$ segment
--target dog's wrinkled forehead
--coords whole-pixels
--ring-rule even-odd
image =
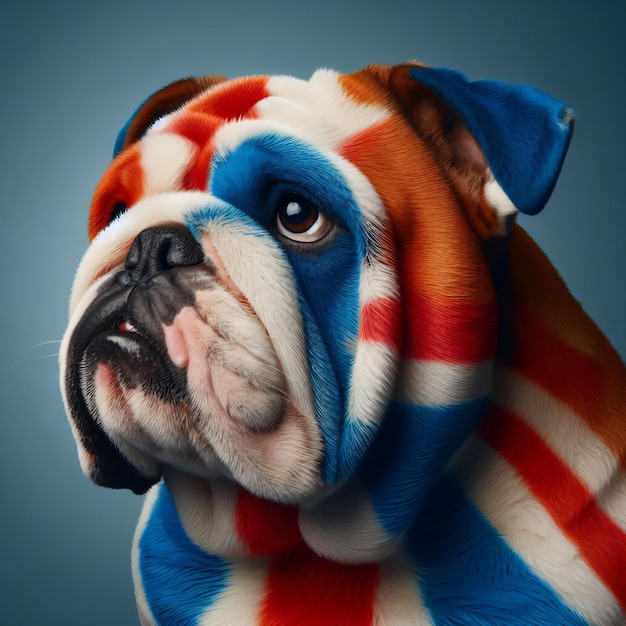
[[[322,150],[336,151],[347,139],[384,120],[391,113],[384,103],[374,104],[359,103],[342,88],[340,75],[330,71],[319,71],[308,81],[285,76],[255,77],[225,81],[202,91],[177,109],[154,120],[137,142],[122,152],[114,162],[96,191],[90,217],[90,233],[93,238],[108,222],[119,206],[130,207],[143,197],[160,193],[183,190],[209,190],[219,195],[210,183],[214,167],[241,145],[263,135],[274,139],[276,157],[280,158],[279,152],[286,149],[286,144],[279,146],[280,140],[289,137]],[[126,144],[130,120],[118,138],[116,153]],[[273,149],[269,141],[264,151],[269,152]]]

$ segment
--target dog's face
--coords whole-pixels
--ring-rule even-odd
[[[144,492],[168,465],[205,477],[225,475],[260,497],[296,503],[313,498],[352,476],[385,428],[385,416],[395,402],[436,408],[440,436],[454,442],[436,462],[442,466],[481,416],[489,389],[497,339],[497,306],[493,251],[508,233],[516,210],[540,211],[552,188],[569,138],[570,124],[561,104],[533,91],[510,93],[497,83],[467,83],[456,74],[409,65],[392,68],[371,67],[349,77],[322,70],[306,81],[285,77],[261,77],[229,81],[213,78],[183,80],[159,92],[143,104],[118,138],[118,153],[96,189],[90,216],[91,244],[78,270],[70,304],[70,320],[61,351],[62,388],[84,472],[99,484]],[[410,446],[417,457],[434,443],[418,433]],[[508,116],[532,127],[501,130]],[[462,404],[472,408],[462,412],[447,409]],[[514,136],[527,133],[520,148]]]

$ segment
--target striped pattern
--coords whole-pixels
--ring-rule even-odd
[[[140,141],[124,149],[110,166],[95,193],[89,222],[93,246],[79,274],[74,299],[78,311],[100,271],[96,259],[110,248],[107,272],[123,259],[124,242],[139,224],[175,215],[219,255],[224,270],[264,322],[286,371],[299,418],[315,422],[322,452],[308,463],[321,482],[315,497],[299,507],[289,493],[281,503],[265,500],[225,479],[192,479],[172,470],[149,496],[136,536],[132,562],[142,622],[165,624],[352,624],[617,624],[626,618],[626,377],[621,360],[571,296],[548,261],[519,227],[512,230],[510,269],[490,267],[474,221],[471,204],[496,211],[497,233],[508,231],[515,210],[505,180],[494,181],[492,164],[475,157],[485,171],[461,188],[458,173],[445,171],[451,155],[436,154],[437,142],[414,120],[410,126],[400,90],[415,90],[413,77],[377,67],[348,77],[321,70],[307,82],[287,77],[260,77],[223,82],[158,121]],[[343,226],[330,244],[309,255],[272,243],[271,185],[286,181]],[[278,276],[271,293],[259,291],[254,266]],[[414,100],[436,121],[438,114],[422,89]],[[189,198],[168,213],[159,210],[168,194]],[[106,229],[110,214],[120,201],[132,209]],[[492,276],[503,269],[509,285],[497,294]],[[549,189],[533,190],[545,200]],[[558,106],[542,96],[541,106]]]

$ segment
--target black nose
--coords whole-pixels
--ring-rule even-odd
[[[149,278],[157,273],[169,270],[175,267],[196,265],[202,262],[203,254],[199,244],[192,235],[188,229],[182,226],[175,225],[171,226],[157,226],[148,228],[140,232],[133,242],[127,256],[125,265],[126,269],[119,278],[123,284],[135,283]]]

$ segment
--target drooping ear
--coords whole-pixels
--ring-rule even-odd
[[[558,177],[573,130],[574,111],[564,103],[533,87],[514,85],[497,81],[484,81],[468,82],[462,74],[450,70],[414,67],[409,70],[410,77],[431,89],[457,111],[481,147],[495,179],[517,208],[525,214],[533,215],[539,212],[547,202]]]
[[[535,88],[496,81],[468,81],[461,73],[446,69],[428,68],[415,63],[389,68],[375,68],[377,78],[393,91],[415,129],[431,146],[456,187],[472,222],[480,235],[486,238],[509,232],[517,210],[529,215],[537,214],[548,201],[561,169],[573,130],[574,113],[566,104]]]
[[[119,132],[115,144],[113,158],[125,148],[140,139],[143,135],[157,119],[172,112],[200,93],[227,79],[217,75],[185,78],[170,84],[151,95],[139,106]]]

